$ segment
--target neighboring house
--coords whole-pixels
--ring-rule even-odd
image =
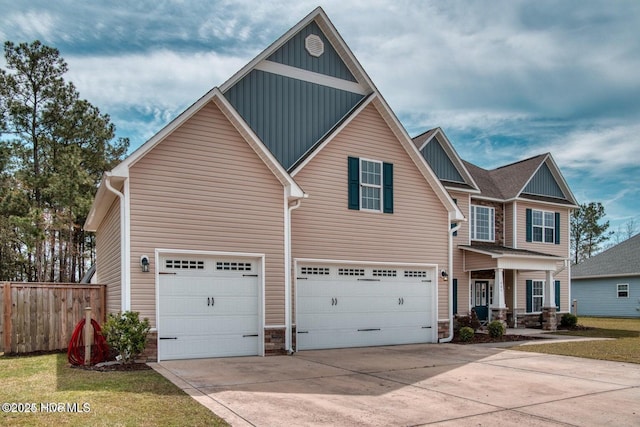
[[[561,311],[568,309],[568,271],[561,268],[568,256],[569,212],[576,203],[551,157],[546,155],[490,172],[462,162],[439,129],[412,140],[321,8],[316,9],[222,85],[210,91],[104,176],[84,229],[97,232],[97,282],[107,284],[107,311],[135,310],[152,321],[149,357],[163,359],[279,354],[296,350],[446,341],[452,337],[453,314],[489,306],[496,309],[496,318],[506,318],[508,314],[529,311],[537,322],[541,312],[556,314],[554,294],[545,283],[559,282]]]
[[[104,177],[84,228],[97,233],[97,282],[107,284],[107,311],[133,310],[150,319],[159,360],[169,359],[270,354],[306,349],[430,342],[450,336],[449,285],[443,273],[449,269],[450,226],[465,219],[324,12],[319,7],[218,88],[211,90]]]
[[[542,321],[543,328],[554,329],[557,321],[556,312],[570,311],[570,290],[569,270],[570,248],[570,211],[577,207],[577,202],[551,155],[543,154],[491,170],[486,170],[461,159],[442,130],[436,128],[414,138],[414,142],[468,220],[459,226],[453,240],[453,268],[451,274],[453,281],[453,313],[466,316],[473,308],[481,321],[504,320],[510,327],[539,326]]]
[[[577,315],[582,316],[640,317],[640,233],[623,242],[572,267],[571,298],[576,301]]]

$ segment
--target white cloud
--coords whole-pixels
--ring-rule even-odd
[[[31,41],[35,39],[49,39],[53,37],[58,23],[54,15],[46,11],[30,10],[25,11],[9,13],[1,20],[4,28],[11,27],[11,32],[18,35],[21,39],[26,39],[21,41]],[[7,37],[3,33],[3,38]]]
[[[640,124],[623,124],[619,125],[603,126],[586,129],[577,129],[544,145],[535,148],[552,152],[557,162],[567,169],[571,169],[581,172],[588,171],[590,175],[596,176],[625,174],[625,170],[638,167],[638,159],[640,159],[640,142],[638,138],[640,131]],[[640,178],[636,178],[636,184],[640,184]]]
[[[145,54],[131,54],[119,56],[68,57],[67,61],[70,67],[68,79],[74,83],[83,97],[98,105],[110,108],[140,108],[173,107],[192,103],[210,89],[221,84],[246,63],[246,58],[229,57],[212,52],[204,53],[189,53],[183,54],[165,50],[160,50]]]

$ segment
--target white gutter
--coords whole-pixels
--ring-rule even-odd
[[[448,301],[449,323],[449,334],[447,337],[439,339],[438,343],[446,343],[450,342],[453,338],[454,333],[453,328],[453,279],[453,234],[462,226],[459,222],[455,227],[451,228],[449,233],[448,240],[448,272],[449,276],[448,285]]]
[[[113,175],[106,173],[105,187],[119,198],[120,204],[120,221],[121,273],[121,310],[124,311],[130,310],[130,292],[128,280],[129,276],[129,254],[127,248],[127,224],[128,224],[126,204],[126,198],[124,194],[116,189],[111,185],[111,179]]]
[[[288,199],[286,196],[286,188],[284,201],[286,210],[285,225],[285,246],[284,250],[285,262],[285,349],[288,354],[293,354],[292,341],[292,331],[291,308],[291,293],[292,289],[291,282],[292,281],[291,274],[291,215],[292,211],[298,208],[301,203],[301,199],[297,199],[293,205],[289,205]],[[304,198],[308,197],[305,193]]]

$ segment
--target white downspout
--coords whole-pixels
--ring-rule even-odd
[[[448,237],[448,272],[449,276],[448,285],[448,301],[449,323],[449,334],[446,338],[439,339],[439,343],[446,343],[450,342],[453,338],[454,333],[453,330],[453,279],[453,235],[461,226],[460,222],[456,226],[450,229]]]
[[[292,211],[298,208],[301,203],[301,199],[296,200],[293,205],[289,205],[285,190],[285,204],[286,208],[285,229],[285,349],[288,354],[293,354],[292,341],[291,301],[292,283],[291,272],[291,215]]]
[[[126,203],[124,194],[116,189],[111,184],[111,174],[106,173],[105,187],[119,198],[120,202],[120,222],[121,272],[121,310],[125,311],[130,309],[130,303],[128,298],[129,290],[128,280],[129,276],[128,267],[129,263],[127,262],[128,254],[126,250],[127,234],[127,221],[126,214],[127,210],[125,204]]]

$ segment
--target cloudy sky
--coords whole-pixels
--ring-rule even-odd
[[[74,0],[0,0],[0,39],[18,43],[38,40],[58,49],[71,68],[66,79],[74,83],[82,96],[111,116],[120,136],[130,137],[133,150],[211,88],[219,85],[317,6],[321,5],[411,136],[440,125],[463,158],[488,169],[548,151],[552,153],[579,202],[602,201],[615,231],[633,219],[640,228],[640,2],[635,0],[481,1],[362,0],[265,1],[199,0],[78,1]]]

